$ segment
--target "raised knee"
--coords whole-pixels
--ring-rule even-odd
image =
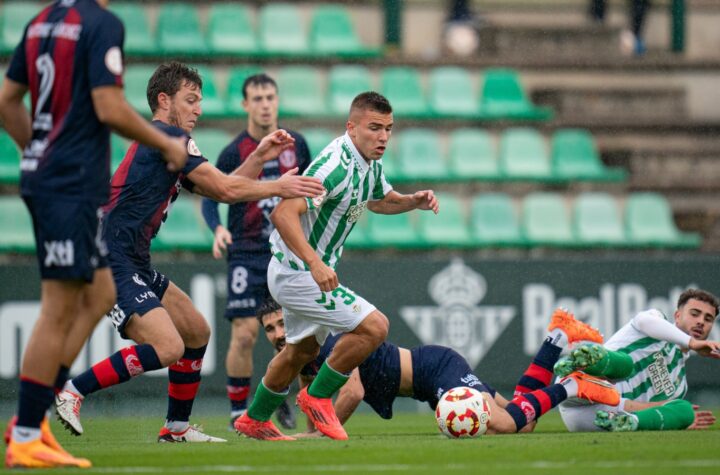
[[[374,340],[378,345],[387,339],[389,328],[389,322],[386,316],[380,313],[375,319],[371,328],[371,334]]]
[[[177,336],[178,337],[157,346],[154,345],[159,359],[163,367],[170,366],[182,358],[185,350],[185,346],[181,338]]]

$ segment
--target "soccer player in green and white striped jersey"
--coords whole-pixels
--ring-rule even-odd
[[[426,190],[406,195],[394,191],[384,176],[381,159],[386,149],[393,127],[392,109],[386,98],[374,92],[366,92],[357,96],[351,104],[346,134],[332,141],[309,166],[304,175],[321,178],[326,191],[321,197],[310,200],[302,199],[282,200],[272,213],[271,219],[276,229],[270,237],[272,257],[268,270],[268,286],[271,294],[284,310],[286,346],[271,362],[248,411],[234,423],[238,432],[254,438],[266,440],[289,440],[269,420],[276,407],[285,399],[289,385],[299,373],[303,366],[313,360],[328,335],[343,333],[311,385],[301,390],[297,400],[299,406],[322,433],[333,439],[348,439],[334,411],[331,396],[346,383],[351,372],[386,339],[389,324],[387,318],[369,302],[339,282],[334,270],[341,256],[346,238],[366,208],[375,213],[396,214],[417,209],[438,212],[439,206],[433,192]]]
[[[605,377],[614,383],[623,398],[617,407],[565,403],[560,409],[563,420],[570,431],[604,430],[617,431],[644,430],[675,430],[689,428],[705,428],[716,420],[710,411],[695,411],[692,404],[683,399],[688,391],[685,363],[691,349],[702,356],[720,359],[720,343],[707,340],[717,315],[720,303],[714,295],[700,289],[688,289],[679,298],[673,324],[659,310],[651,309],[638,314],[610,338],[603,346],[595,344],[580,346],[555,365],[555,374],[562,375],[578,369],[592,375]]]

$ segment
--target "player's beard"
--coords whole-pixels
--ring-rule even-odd
[[[286,345],[286,341],[284,337],[281,337],[276,341],[275,346],[276,349],[279,353]]]

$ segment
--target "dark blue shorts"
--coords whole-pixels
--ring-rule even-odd
[[[66,200],[61,197],[48,197],[26,196],[24,200],[32,218],[36,244],[36,250],[41,278],[57,280],[80,280],[92,282],[96,269],[107,267],[107,247],[102,237],[102,211],[99,204],[83,201]]]
[[[415,399],[427,402],[434,411],[440,398],[446,391],[455,387],[463,386],[470,387],[482,392],[489,392],[494,398],[495,390],[483,382],[475,375],[465,359],[453,349],[435,345],[427,345],[411,349],[411,353],[413,368],[413,391]]]
[[[270,295],[267,285],[267,270],[271,255],[268,251],[268,253],[237,253],[229,257],[228,262],[227,292],[228,296],[225,317],[229,320],[240,318],[255,317],[258,308]]]
[[[129,321],[135,314],[141,316],[154,309],[162,306],[161,301],[168,287],[170,282],[165,275],[150,268],[145,269],[113,263],[112,270],[117,292],[117,303],[107,315],[122,337],[127,338],[124,331]]]

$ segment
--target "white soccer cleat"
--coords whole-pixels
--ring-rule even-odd
[[[202,432],[202,428],[191,424],[185,431],[179,432],[171,432],[168,428],[164,427],[161,430],[158,436],[158,442],[168,443],[187,442],[227,442],[226,439],[211,436]]]
[[[62,425],[74,435],[79,436],[83,434],[83,428],[80,419],[80,410],[84,397],[68,390],[64,390],[55,397],[55,406],[58,418]]]

